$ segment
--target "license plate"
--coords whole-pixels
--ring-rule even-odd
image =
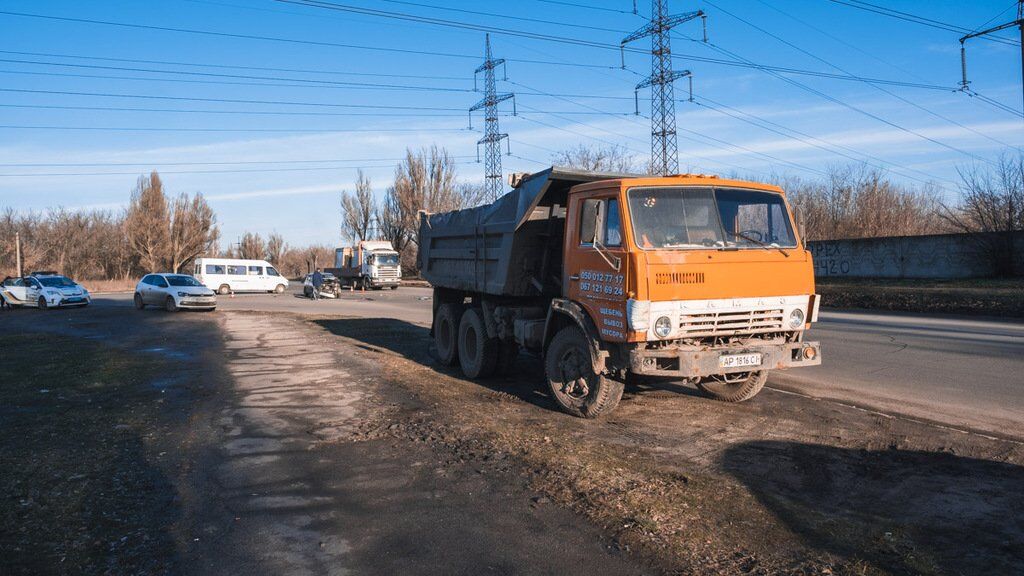
[[[719,364],[720,368],[728,368],[754,366],[760,366],[762,362],[762,354],[758,353],[753,353],[749,354],[743,354],[723,355],[719,357]]]

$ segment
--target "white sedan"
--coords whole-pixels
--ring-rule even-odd
[[[91,301],[91,296],[87,290],[69,278],[55,273],[46,273],[41,272],[19,278],[7,278],[0,289],[0,296],[13,306],[33,306],[43,309],[73,306],[87,306]]]
[[[144,276],[137,285],[134,295],[134,304],[137,309],[142,310],[148,305],[159,306],[171,312],[181,309],[189,309],[212,310],[216,309],[216,294],[193,277],[185,274],[158,273]]]

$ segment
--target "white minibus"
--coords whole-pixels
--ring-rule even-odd
[[[194,264],[194,276],[207,287],[223,295],[235,292],[270,292],[283,293],[290,283],[269,263],[263,260],[232,259],[222,258],[198,258]]]

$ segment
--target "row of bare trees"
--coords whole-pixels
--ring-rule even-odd
[[[862,166],[835,167],[821,181],[786,177],[775,179],[786,190],[806,239],[817,240],[955,232],[985,232],[979,243],[1003,275],[1013,272],[1017,261],[1013,233],[1024,230],[1024,154],[1004,155],[996,165],[960,169],[960,197],[955,201],[942,198],[937,190],[926,186],[912,187],[894,182],[883,172]],[[0,274],[13,274],[15,267],[14,235],[21,234],[24,270],[54,269],[84,279],[123,279],[154,270],[180,270],[199,255],[219,253],[216,215],[200,194],[168,196],[157,172],[138,180],[127,209],[121,213],[98,210],[51,210],[45,213],[19,213],[9,208],[0,213]],[[394,180],[379,200],[374,197],[371,181],[360,171],[353,191],[341,193],[342,234],[350,241],[379,238],[389,240],[402,254],[403,267],[413,269],[417,246],[417,212],[423,210],[438,212],[467,207],[494,200],[485,196],[482,186],[459,183],[454,160],[445,149],[436,146],[418,151],[407,150],[405,158],[396,166]],[[333,246],[289,247],[282,236],[247,233],[221,254],[228,256],[269,260],[289,277],[297,277],[314,268],[333,264]],[[555,164],[595,171],[637,172],[637,164],[624,148],[590,148],[579,146],[553,156]]]
[[[14,274],[16,270],[14,236],[20,236],[24,271],[52,269],[77,278],[90,279],[124,279],[149,271],[179,270],[196,257],[214,251],[219,237],[215,214],[200,194],[168,197],[157,172],[141,177],[131,195],[129,207],[121,213],[99,210],[69,210],[60,208],[44,213],[18,213],[12,209],[5,210],[0,219],[0,274]]]
[[[388,240],[401,255],[403,268],[410,271],[414,267],[417,245],[417,215],[420,210],[439,212],[453,210],[476,205],[493,200],[487,197],[482,186],[458,182],[455,161],[446,149],[435,146],[417,151],[407,150],[405,157],[396,167],[393,184],[387,188],[382,200],[378,202],[373,195],[371,182],[360,170],[354,192],[343,191],[341,197],[342,235],[350,241],[378,239]]]

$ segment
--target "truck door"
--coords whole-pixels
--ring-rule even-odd
[[[624,341],[626,337],[625,305],[626,299],[627,262],[619,196],[616,190],[597,192],[572,199],[570,209],[570,217],[566,224],[572,228],[567,237],[564,268],[566,296],[586,308],[595,323],[602,339],[613,341]]]

